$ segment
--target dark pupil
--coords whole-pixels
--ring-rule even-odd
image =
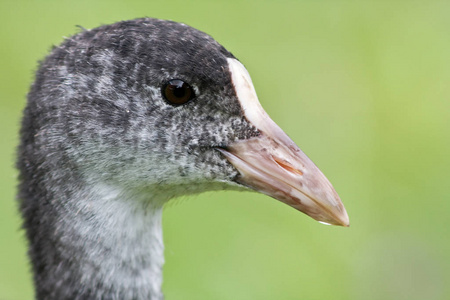
[[[178,98],[181,98],[185,96],[186,92],[186,87],[183,87],[184,83],[180,81],[179,80],[180,84],[176,85],[175,85],[170,86],[172,87],[173,95]]]
[[[191,99],[195,96],[190,85],[183,81],[178,79],[173,79],[169,81],[165,84],[167,85],[163,86],[162,93],[165,99],[170,103],[176,105],[180,105],[185,103]]]

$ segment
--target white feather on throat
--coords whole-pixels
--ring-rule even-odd
[[[71,228],[73,236],[79,236],[82,241],[72,241],[72,246],[79,247],[83,254],[79,262],[79,269],[81,273],[81,284],[88,286],[93,282],[102,282],[106,287],[110,286],[117,290],[126,291],[133,293],[139,292],[139,295],[133,294],[127,295],[126,299],[139,298],[148,295],[156,296],[162,299],[162,267],[164,263],[164,249],[162,231],[162,212],[166,197],[159,197],[145,193],[132,193],[118,187],[102,183],[96,183],[88,192],[77,196],[85,198],[81,201],[77,201],[79,209],[73,214],[67,215],[65,219],[61,220],[65,229]]]

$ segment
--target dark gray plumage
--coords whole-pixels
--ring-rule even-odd
[[[30,92],[22,123],[18,165],[20,172],[20,205],[30,246],[29,252],[33,267],[37,299],[163,299],[160,288],[163,251],[161,228],[161,208],[166,201],[179,195],[225,188],[255,187],[238,179],[243,175],[224,155],[230,145],[258,137],[264,132],[249,121],[237,96],[227,60],[234,56],[206,34],[183,24],[146,18],[118,23],[80,32],[53,49],[40,66]],[[181,106],[172,105],[163,98],[161,90],[165,83],[174,78],[183,80],[191,85],[195,93],[194,99]],[[290,168],[280,164],[286,171]]]

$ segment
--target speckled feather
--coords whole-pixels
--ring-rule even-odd
[[[260,133],[246,120],[232,85],[226,59],[234,56],[206,34],[183,24],[155,19],[146,18],[118,23],[80,32],[53,49],[40,66],[28,97],[22,125],[18,164],[20,172],[20,201],[25,227],[30,243],[30,256],[33,263],[37,299],[162,299],[159,280],[163,261],[163,249],[160,225],[162,206],[168,199],[180,195],[233,186],[233,180],[239,173],[214,147],[225,147],[231,142],[256,136]],[[193,87],[196,97],[185,105],[173,106],[166,102],[161,95],[161,86],[172,78],[182,79]]]

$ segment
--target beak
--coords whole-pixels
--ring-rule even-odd
[[[230,145],[225,149],[218,149],[240,173],[236,181],[245,186],[268,195],[287,204],[321,222],[334,225],[349,227],[349,219],[346,211],[337,193],[329,181],[316,166],[265,112],[259,103],[249,75],[244,66],[238,60],[229,58],[228,62],[233,84],[238,98],[248,121],[261,131],[261,135],[247,140],[238,141]]]

